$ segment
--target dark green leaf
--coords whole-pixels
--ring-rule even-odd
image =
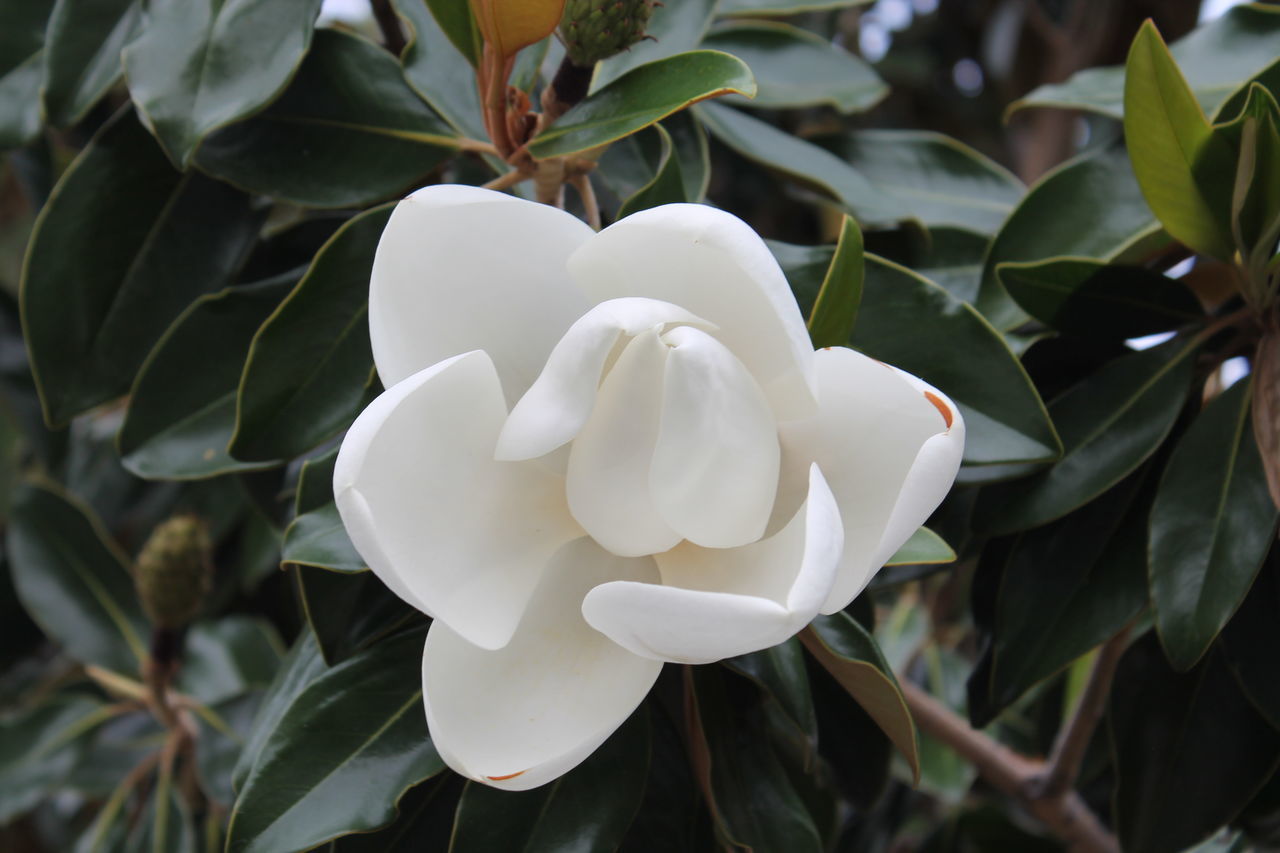
[[[581,764],[552,783],[530,791],[506,792],[469,781],[458,805],[449,853],[487,853],[498,850],[522,853],[541,851],[573,851],[577,853],[610,853],[618,848],[638,809],[644,792],[650,757],[649,726],[646,707],[642,707],[595,752]]]
[[[479,66],[483,43],[468,0],[426,0],[426,4],[438,26],[448,37],[453,46],[474,66]]]
[[[163,767],[158,773],[155,788],[149,792],[146,804],[128,838],[125,849],[132,851],[148,851],[152,853],[197,853],[197,834],[189,811],[179,797],[171,768],[167,773]]]
[[[1223,143],[1218,147],[1237,155],[1237,159],[1216,165],[1219,172],[1235,169],[1231,210],[1231,228],[1245,265],[1257,280],[1264,277],[1259,271],[1270,259],[1280,232],[1280,109],[1272,93],[1258,84],[1252,84],[1239,114],[1226,124],[1215,126],[1213,132]]]
[[[334,497],[332,482],[339,448],[335,447],[305,461],[298,476],[298,482],[295,498],[295,513],[299,515],[309,512],[333,501]]]
[[[392,0],[393,5],[408,29],[408,43],[401,57],[405,79],[423,99],[461,135],[475,139],[487,139],[477,90],[474,70],[421,0]],[[443,0],[444,5],[469,5],[463,0]]]
[[[420,685],[422,632],[414,632],[383,642],[326,671],[295,695],[277,718],[253,759],[253,766],[239,791],[228,828],[227,850],[234,853],[306,849],[343,834],[373,830],[393,820],[397,801],[409,788],[444,768],[427,735]]]
[[[645,32],[652,39],[644,39],[623,52],[597,63],[592,79],[591,92],[598,91],[639,66],[695,49],[704,38],[717,6],[717,0],[681,0],[681,2],[655,6]]]
[[[814,349],[846,345],[855,327],[864,287],[865,271],[862,233],[854,219],[845,215],[833,255],[808,317],[807,326]]]
[[[367,326],[368,279],[376,246],[394,205],[388,204],[365,212],[344,224],[317,254],[303,279],[261,328],[251,346],[237,397],[236,429],[228,449],[235,458],[248,461],[293,457],[309,450],[348,426],[364,401],[373,366]]]
[[[950,563],[956,560],[957,556],[954,550],[936,533],[926,527],[920,527],[886,562],[885,566],[932,564]]]
[[[1026,191],[1024,185],[1010,172],[972,148],[950,137],[934,132],[910,130],[865,130],[817,140],[868,178],[876,189],[896,197],[913,218],[929,226],[948,226],[989,234],[999,228]]]
[[[1001,337],[972,307],[910,270],[867,252],[864,286],[858,324],[849,343],[867,354],[919,376],[948,394],[961,410],[966,422],[965,462],[982,465],[1016,461],[1044,461],[1057,457],[1061,447],[1043,404],[1022,367]],[[812,306],[833,252],[830,247],[800,247],[774,242],[769,245],[785,271],[803,311]]]
[[[136,673],[147,652],[144,639],[149,632],[136,597],[127,557],[119,551],[88,508],[48,484],[22,485],[13,501],[7,534],[8,557],[17,594],[31,617],[75,659],[123,673]]]
[[[701,41],[701,47],[718,50],[737,56],[751,68],[759,87],[757,94],[749,103],[757,108],[789,108],[830,105],[845,113],[870,109],[888,94],[888,88],[869,64],[835,44],[803,29],[779,22],[741,23],[716,29]],[[741,105],[749,102],[735,98]]]
[[[1243,379],[1208,405],[1179,441],[1161,480],[1150,518],[1150,583],[1158,634],[1174,668],[1187,671],[1201,658],[1245,597],[1275,537],[1278,515],[1269,493],[1250,418],[1252,382]]]
[[[722,16],[787,16],[809,12],[830,10],[869,4],[872,0],[720,0],[716,13]]]
[[[65,173],[38,218],[27,255],[22,284],[23,325],[46,417],[53,425],[126,391],[152,345],[194,298],[226,285],[256,236],[259,221],[246,196],[198,174],[178,175],[130,111],[126,109],[105,126]]]
[[[1172,55],[1191,85],[1194,96],[1206,113],[1214,116],[1235,91],[1280,64],[1275,45],[1280,29],[1280,9],[1263,3],[1247,3],[1234,6],[1218,17],[1196,28],[1172,46]],[[1080,70],[1065,82],[1043,85],[1010,106],[1010,110],[1041,106],[1054,106],[1093,111],[1118,119],[1123,118],[1124,67],[1115,66]]]
[[[456,810],[463,787],[463,778],[448,773],[439,779],[430,781],[413,789],[401,799],[399,816],[392,825],[373,833],[362,833],[345,836],[333,842],[330,853],[418,853],[447,850],[452,833]]]
[[[982,282],[974,305],[1000,329],[1010,329],[1024,322],[1027,316],[1004,292],[994,272],[999,264],[1011,261],[1037,261],[1055,257],[1076,256],[1113,260],[1162,233],[1142,194],[1123,148],[1110,146],[1084,154],[1048,173],[1031,188],[996,234],[984,263]]]
[[[173,0],[150,0],[140,34],[124,51],[123,58],[131,95],[172,162],[185,169],[200,141],[212,131],[238,121],[267,105],[285,88],[308,49],[321,0],[245,0],[230,2]]]
[[[1061,332],[1082,337],[1124,340],[1173,329],[1205,318],[1198,299],[1180,282],[1143,267],[1116,265],[1089,258],[1054,258],[1045,261],[1024,263],[1001,263],[996,270],[1001,285],[1024,311],[1048,326]]]
[[[183,664],[176,684],[181,691],[208,705],[224,702],[270,685],[280,665],[283,651],[279,636],[269,623],[243,615],[230,615],[216,621],[201,621],[192,626],[186,635]]]
[[[718,140],[741,155],[823,192],[856,217],[862,225],[891,224],[910,218],[911,214],[898,198],[874,186],[864,174],[830,152],[739,111],[719,104],[701,104],[694,111]]]
[[[1124,130],[1134,174],[1150,207],[1170,235],[1195,251],[1229,261],[1234,248],[1228,215],[1232,175],[1199,174],[1198,164],[1205,160],[1235,163],[1225,147],[1225,140],[1212,134],[1211,126],[1153,24],[1149,19],[1136,35],[1126,64]]]
[[[638,211],[665,204],[692,201],[687,195],[681,169],[681,164],[670,135],[661,124],[656,124],[652,126],[661,140],[661,155],[651,180],[626,199],[618,209],[617,218],[622,218]]]
[[[235,427],[236,395],[249,346],[259,328],[295,282],[290,276],[286,280],[224,290],[198,298],[172,325],[140,368],[130,399],[129,410],[119,435],[118,444],[124,466],[140,477],[151,479],[199,479],[236,471],[259,469],[277,464],[273,459],[250,463],[231,458],[226,449]]]
[[[104,705],[85,696],[70,695],[53,700],[0,722],[0,825],[8,824],[12,819],[28,811],[57,788],[83,754],[86,744],[85,735],[105,719]]]
[[[1110,699],[1109,720],[1116,767],[1115,824],[1123,849],[1152,853],[1174,853],[1197,842],[1234,817],[1272,774],[1280,757],[1280,736],[1253,708],[1217,652],[1208,656],[1191,673],[1178,673],[1169,667],[1153,634],[1148,634],[1128,650],[1120,662]]]
[[[609,143],[641,129],[696,102],[731,92],[748,95],[755,94],[755,83],[748,67],[735,57],[715,51],[700,50],[675,55],[634,69],[576,105],[529,143],[529,153],[538,158],[568,155]]]
[[[751,850],[761,853],[800,853],[823,850],[823,843],[815,822],[770,746],[764,731],[763,708],[759,694],[743,682],[715,667],[695,667],[688,669],[692,705],[691,748],[693,765],[708,799],[722,845],[730,849]]]
[[[1241,607],[1223,631],[1221,644],[1225,659],[1238,678],[1245,693],[1274,728],[1280,731],[1280,658],[1274,651],[1280,646],[1280,622],[1274,617],[1280,610],[1280,552],[1273,550]]]
[[[199,727],[199,734],[195,743],[195,764],[199,780],[207,794],[224,809],[229,809],[235,798],[231,780],[253,720],[263,699],[263,691],[255,690],[224,701],[208,709],[198,709],[193,715]]]
[[[24,0],[0,5],[0,150],[19,147],[30,141],[39,133],[41,126],[39,91],[43,81],[43,50],[46,24],[55,0]]]
[[[1021,535],[1012,545],[1001,570],[988,667],[977,669],[970,687],[969,710],[974,726],[983,727],[1039,682],[1050,677],[1121,630],[1146,604],[1147,517],[1150,510],[1150,495],[1135,498],[1144,476],[1138,473],[1060,521]]]
[[[1156,348],[1128,355],[1111,362],[1049,404],[1049,412],[1064,442],[1064,457],[1042,473],[988,488],[978,505],[977,519],[981,528],[992,533],[1008,533],[1035,527],[1053,520],[1094,499],[1133,471],[1154,452],[1170,431],[1184,403],[1194,367],[1196,343],[1173,341]]]
[[[706,133],[688,110],[669,117],[660,125],[656,125],[620,140],[606,148],[591,179],[601,182],[620,199],[626,199],[653,183],[664,161],[665,145],[659,127],[666,131],[671,141],[673,154],[678,162],[684,201],[700,202],[705,195],[710,176],[709,154]]]
[[[817,743],[817,723],[807,675],[804,650],[799,640],[793,638],[762,651],[728,659],[724,662],[729,668],[755,682],[775,700],[791,722],[812,743]]]
[[[298,566],[296,578],[305,617],[327,662],[334,665],[393,631],[402,629],[413,620],[422,618],[417,611],[388,590],[381,580],[368,571],[352,574],[347,574],[306,566]]]
[[[363,572],[368,566],[352,544],[338,513],[336,504],[331,501],[321,507],[298,516],[285,531],[281,563],[317,567],[336,572]]]
[[[49,19],[44,57],[44,83],[41,93],[41,103],[50,123],[56,126],[68,126],[76,123],[98,102],[120,77],[122,71],[120,54],[126,43],[133,37],[141,17],[141,4],[136,0],[58,0]]]
[[[871,635],[848,614],[842,612],[827,616],[819,616],[798,636],[815,658],[877,723],[907,761],[917,779],[919,775],[918,743],[914,724],[894,675]]]
[[[425,176],[458,148],[457,137],[408,86],[395,59],[383,49],[361,37],[335,30],[321,30],[292,83],[279,99],[259,115],[211,135],[200,147],[195,159],[201,169],[248,190],[310,207],[359,207],[400,194],[422,182]]]

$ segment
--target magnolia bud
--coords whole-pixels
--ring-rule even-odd
[[[210,587],[212,570],[210,556],[211,547],[205,523],[194,515],[173,516],[159,525],[144,545],[136,561],[135,585],[143,607],[157,628],[179,628],[191,621],[198,611]]]
[[[567,0],[560,28],[569,58],[576,65],[589,67],[628,48],[645,37],[645,31],[654,6],[653,0]]]

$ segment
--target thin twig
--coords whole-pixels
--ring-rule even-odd
[[[498,191],[502,191],[510,188],[533,176],[517,169],[505,173],[497,177],[482,185],[483,188]]]
[[[1114,836],[1107,831],[1076,792],[1070,791],[1058,797],[1044,797],[1037,794],[1034,782],[1041,774],[1041,765],[1023,757],[978,731],[932,696],[904,679],[900,685],[910,711],[920,729],[947,745],[972,764],[987,782],[1019,802],[1063,842],[1071,853],[1119,853],[1119,846]]]
[[[593,230],[599,231],[602,226],[600,207],[588,174],[584,173],[575,173],[568,181],[579,194],[584,208],[587,222]]]

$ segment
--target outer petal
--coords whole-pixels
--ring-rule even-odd
[[[701,330],[682,326],[661,336],[671,348],[665,368],[661,422],[649,479],[654,504],[666,523],[694,544],[717,548],[732,548],[758,540],[765,532],[777,489],[780,454],[775,420],[762,391],[738,359],[717,340]]]
[[[736,549],[705,549],[686,543],[655,557],[662,571],[663,586],[631,581],[609,582],[590,591],[583,603],[583,613],[591,625],[637,655],[680,663],[705,663],[766,648],[791,637],[815,616],[834,582],[843,543],[843,530],[836,502],[817,465],[810,469],[810,491],[805,503],[783,530],[768,539]]]
[[[423,661],[424,704],[433,743],[448,764],[463,775],[503,789],[524,790],[544,784],[574,767],[594,751],[637,708],[660,673],[661,663],[635,656],[586,625],[580,611],[583,596],[594,585],[613,580],[656,581],[659,573],[651,558],[622,558],[610,554],[585,537],[565,545],[551,561],[509,646],[492,652],[475,647],[438,621],[429,630]]]
[[[815,411],[811,380],[813,350],[800,312],[779,265],[759,236],[745,223],[728,213],[704,205],[676,204],[652,208],[625,218],[602,231],[572,255],[568,267],[581,288],[596,301],[626,296],[645,296],[678,304],[719,327],[717,337],[742,360],[763,388],[780,420],[803,417]]]
[[[806,420],[780,425],[783,461],[776,515],[794,502],[802,474],[815,461],[827,477],[844,521],[845,546],[837,580],[821,611],[828,614],[843,608],[857,595],[896,547],[881,558],[881,551],[896,534],[897,528],[912,525],[897,544],[902,543],[945,495],[956,470],[932,464],[920,470],[928,482],[912,487],[913,497],[905,505],[892,537],[887,534],[899,497],[925,446],[936,436],[944,438],[948,428],[940,411],[904,373],[847,348],[831,348],[816,353],[819,415]],[[927,507],[928,499],[936,495],[937,501]]]
[[[586,224],[562,210],[475,187],[444,185],[421,189],[398,204],[384,231],[375,256],[370,287],[369,318],[373,355],[383,384],[388,387],[445,358],[479,348],[489,353],[496,365],[509,405],[519,398],[534,380],[557,340],[591,305],[568,277],[566,258],[594,234]]]
[[[565,507],[562,480],[534,463],[494,463],[491,453],[506,412],[497,375],[485,352],[471,352],[434,365],[391,387],[360,415],[343,441],[334,472],[335,497],[343,522],[356,547],[374,571],[394,592],[482,647],[499,648],[509,640],[549,558],[562,544],[582,534]]]
[[[666,522],[655,507],[650,487],[650,471],[658,438],[665,365],[670,350],[660,340],[653,329],[633,338],[601,385],[594,410],[577,439],[571,444],[566,483],[568,505],[575,519],[603,546],[617,555],[636,556],[661,552],[675,546],[683,537]]]
[[[495,455],[498,459],[519,460],[542,456],[572,440],[585,424],[595,403],[597,389],[609,358],[623,335],[633,336],[650,329],[676,323],[714,327],[678,306],[652,299],[629,297],[608,301],[597,305],[576,321],[553,349],[541,374],[513,409],[502,430]]]

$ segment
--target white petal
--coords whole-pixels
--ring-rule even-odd
[[[379,577],[403,599],[448,624],[472,642],[490,649],[508,642],[549,557],[565,542],[582,535],[565,507],[562,480],[535,463],[498,463],[491,456],[506,410],[494,366],[484,352],[472,352],[439,363],[389,388],[361,414],[344,438],[334,470],[334,491],[340,514],[356,548]]]
[[[495,458],[509,460],[529,459],[551,452],[574,438],[586,422],[594,404],[599,383],[609,357],[622,335],[633,336],[645,330],[677,323],[715,328],[678,306],[652,299],[629,297],[607,301],[597,305],[576,321],[552,351],[541,374],[513,409],[499,437]]]
[[[843,530],[836,502],[817,466],[811,467],[809,497],[790,523],[771,538],[736,549],[705,549],[686,542],[655,558],[662,572],[663,586],[621,580],[593,588],[582,605],[588,623],[637,655],[681,663],[705,663],[766,648],[791,637],[815,616],[834,583],[843,542]]]
[[[947,426],[945,431],[928,439],[915,459],[895,503],[872,565],[882,566],[929,517],[949,492],[961,464],[965,438],[965,424],[957,407],[942,393],[922,380],[902,371],[897,371],[917,390],[932,397],[929,401],[939,412]]]
[[[819,412],[814,418],[780,425],[783,459],[777,513],[785,511],[810,463],[818,463],[831,486],[844,523],[845,545],[837,580],[821,611],[825,613],[837,612],[853,600],[892,552],[880,557],[896,504],[921,451],[932,438],[944,435],[948,427],[938,410],[902,372],[847,348],[829,348],[816,353]],[[943,471],[929,467],[929,492],[919,491],[923,498],[945,495],[955,471],[940,481]],[[911,522],[928,500],[912,498],[896,528]],[[929,512],[902,537],[903,542]]]
[[[706,333],[691,327],[678,327],[661,336],[671,349],[666,365],[660,428],[649,479],[655,505],[663,520],[686,539],[705,547],[732,548],[758,540],[766,529],[776,492],[780,457],[776,421],[761,389],[739,360],[724,345]]]
[[[475,349],[487,351],[496,365],[509,406],[518,399],[535,379],[552,348],[567,329],[591,304],[569,278],[565,263],[570,254],[594,234],[588,226],[565,211],[480,188],[446,185],[423,188],[397,205],[379,243],[370,280],[369,321],[373,354],[383,385],[388,387],[440,360]]]
[[[661,206],[628,216],[596,235],[570,257],[569,269],[581,288],[596,301],[626,296],[646,296],[680,305],[720,327],[716,336],[741,359],[763,388],[780,420],[804,417],[815,411],[811,382],[813,349],[801,314],[780,267],[760,237],[737,217],[706,205],[678,204]]]
[[[583,596],[595,585],[614,580],[656,581],[658,572],[651,558],[629,559],[608,554],[585,537],[565,545],[551,561],[510,644],[498,652],[476,648],[439,621],[430,627],[423,660],[424,703],[433,743],[446,762],[459,773],[492,786],[522,791],[555,779],[590,755],[639,705],[658,676],[662,664],[633,655],[587,625],[580,612]]]
[[[590,417],[571,447],[566,482],[568,505],[574,517],[595,540],[614,554],[636,556],[661,552],[673,547],[682,537],[663,520],[654,505],[649,485],[654,449],[658,439],[665,364],[670,350],[653,330],[635,336],[623,351],[601,385]]]

